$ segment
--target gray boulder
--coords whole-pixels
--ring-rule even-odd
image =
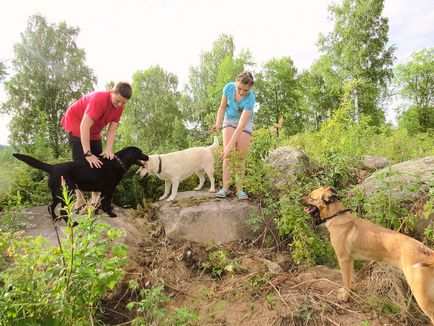
[[[372,170],[378,170],[387,167],[389,163],[388,159],[384,157],[376,156],[371,156],[367,155],[365,156],[364,156],[362,161],[362,165],[365,169]]]
[[[270,165],[277,173],[275,180],[275,187],[278,189],[282,189],[286,184],[290,184],[293,178],[297,174],[304,173],[308,167],[309,163],[308,157],[301,151],[294,147],[280,147],[270,152],[266,160]]]
[[[407,201],[409,202],[415,200],[420,194],[428,189],[428,184],[434,182],[434,156],[430,156],[422,158],[410,160],[393,165],[375,172],[356,188],[356,190],[360,190],[365,196],[370,196],[381,190],[387,189],[391,190],[391,194],[397,201]]]
[[[189,240],[204,244],[215,243],[219,244],[252,237],[253,233],[248,223],[248,219],[259,212],[258,207],[249,201],[231,197],[222,199],[216,198],[214,193],[198,191],[190,191],[186,192],[178,192],[176,201],[172,202],[163,201],[159,204],[160,206],[159,214],[164,226],[166,237],[177,240]]]

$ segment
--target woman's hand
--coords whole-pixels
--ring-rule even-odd
[[[220,128],[221,130],[221,124],[215,123],[217,124],[214,124],[211,128],[211,132],[215,132],[219,130]]]
[[[227,159],[228,155],[230,154],[232,150],[232,146],[226,146],[222,152],[220,158],[221,156],[222,161],[223,160]]]

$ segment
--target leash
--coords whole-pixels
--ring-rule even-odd
[[[159,161],[159,165],[157,174],[160,174],[162,169],[162,162],[160,156],[158,156]]]
[[[118,163],[123,169],[124,170],[126,170],[126,168],[124,164],[120,158],[116,155],[114,155],[114,157]]]
[[[322,217],[319,223],[316,223],[316,225],[319,225],[325,223],[326,221],[331,219],[335,217],[351,211],[353,210],[350,208],[349,208],[339,211],[333,215],[329,217],[323,218]]]

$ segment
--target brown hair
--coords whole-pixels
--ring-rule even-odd
[[[123,98],[130,99],[132,95],[132,90],[131,85],[127,82],[119,82],[114,86],[113,91],[113,92],[122,96]]]
[[[253,86],[254,82],[254,80],[251,72],[247,71],[243,71],[243,72],[239,74],[236,78],[236,81],[238,81],[242,83],[244,85]]]

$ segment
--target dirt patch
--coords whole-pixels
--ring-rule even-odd
[[[141,300],[140,291],[144,289],[150,290],[162,285],[162,293],[169,299],[158,307],[169,314],[180,308],[184,308],[198,317],[191,325],[375,325],[423,325],[425,321],[422,312],[402,313],[402,309],[412,309],[408,303],[409,293],[404,284],[398,284],[399,275],[390,269],[379,270],[370,265],[362,268],[355,278],[355,291],[347,303],[338,302],[336,296],[341,283],[341,276],[339,270],[323,266],[309,268],[297,265],[290,259],[291,255],[286,245],[268,248],[263,246],[264,239],[246,240],[217,245],[201,245],[195,242],[171,240],[166,238],[155,208],[152,204],[138,210],[119,211],[121,217],[108,220],[112,225],[123,229],[129,236],[124,240],[128,247],[129,262],[126,268],[126,276],[104,300],[102,312],[97,318],[109,325],[130,324],[137,314],[137,310],[129,311],[126,306],[131,302]],[[44,207],[37,207],[27,211],[30,235],[43,234],[53,227]],[[403,302],[401,308],[381,298],[389,299],[398,298]],[[129,287],[129,281],[137,282],[138,286],[134,291]],[[161,325],[146,320],[144,324]]]
[[[164,285],[164,292],[170,299],[164,306],[167,312],[172,312],[177,308],[185,308],[199,317],[192,325],[388,325],[419,324],[401,319],[398,315],[386,314],[372,305],[366,298],[366,282],[368,275],[366,271],[358,276],[356,291],[348,303],[337,302],[336,295],[341,283],[341,278],[339,270],[321,266],[310,268],[299,267],[291,261],[289,251],[273,248],[260,247],[260,241],[240,241],[217,246],[204,246],[193,242],[168,240],[164,236],[164,229],[158,220],[150,221],[145,218],[136,218],[142,229],[142,239],[137,243],[138,249],[132,251],[129,257],[135,267],[128,270],[126,278],[104,302],[104,314],[100,317],[105,323],[113,325],[130,322],[136,316],[125,307],[129,302],[140,300],[138,292],[130,290],[127,285],[130,280],[136,280],[141,287],[149,289],[160,285]],[[228,265],[232,265],[230,271],[224,270]],[[278,265],[278,269],[272,268],[273,264]],[[221,269],[216,257],[220,259]]]

